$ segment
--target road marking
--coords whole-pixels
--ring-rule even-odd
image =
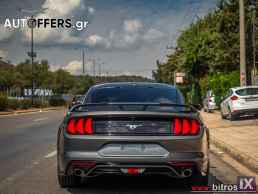
[[[54,157],[57,153],[56,149],[55,151],[49,153],[43,158],[49,158]]]
[[[17,112],[10,114],[4,115],[0,115],[0,118],[8,117],[12,117],[24,115],[35,114],[48,112],[53,111],[57,111],[60,109],[51,109],[49,110],[41,110],[41,113],[40,111],[30,112],[17,113]]]
[[[44,118],[39,118],[32,121],[36,122],[46,120],[49,118],[47,117],[42,117]]]

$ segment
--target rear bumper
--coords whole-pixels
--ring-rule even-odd
[[[148,162],[142,163],[132,163],[110,162],[99,162],[89,167],[90,166],[83,167],[82,165],[78,166],[72,164],[77,161],[72,161],[68,167],[67,174],[71,174],[76,176],[85,177],[92,177],[106,174],[125,175],[144,175],[159,174],[166,175],[171,177],[180,178],[185,178],[190,176],[194,174],[199,174],[197,167],[195,162],[182,162],[174,163],[176,162],[168,163],[152,163]],[[84,161],[78,161],[82,164]],[[85,161],[86,163],[90,161]]]
[[[178,178],[185,178],[183,172],[185,169],[189,169],[193,172],[203,172],[204,175],[207,171],[206,165],[208,160],[204,158],[204,153],[200,152],[196,153],[174,153],[173,156],[166,158],[153,158],[139,157],[135,158],[129,157],[114,157],[104,158],[100,157],[96,154],[88,153],[75,153],[71,152],[66,154],[64,161],[66,167],[65,174],[76,174],[76,170],[80,170],[81,172],[80,176],[90,177],[93,176],[105,174],[124,174],[121,169],[136,168],[144,169],[144,172],[140,174],[162,174]],[[86,166],[82,165],[77,166],[72,164],[75,162],[75,164],[78,162],[87,164]],[[89,167],[88,163],[92,164]],[[170,165],[174,163],[177,165]]]
[[[182,166],[178,171],[168,163],[179,162],[191,162],[195,165],[192,167],[203,174],[207,173],[208,159],[208,139],[205,132],[195,137],[169,137],[165,136],[161,137],[153,136],[100,136],[72,137],[66,134],[63,135],[63,140],[59,141],[58,153],[59,171],[62,174],[73,174],[77,168],[71,165],[73,161],[89,161],[95,163],[96,165],[89,168],[79,168],[87,174],[88,170],[92,171],[92,173],[88,174],[90,176],[96,172],[93,171],[98,170],[100,173],[105,174],[105,170],[101,171],[98,169],[102,168],[106,168],[107,173],[122,174],[121,169],[129,166],[137,168],[142,168],[146,169],[145,173],[155,172],[162,175],[166,169],[170,176],[181,177],[182,170],[187,167]],[[134,156],[102,156],[99,151],[106,145],[112,143],[147,143],[158,144],[168,151],[168,154],[163,156],[140,156],[142,155]],[[149,169],[154,169],[153,171]],[[111,169],[109,165],[111,165]]]
[[[234,111],[232,113],[233,116],[238,116],[252,114],[258,114],[258,108],[253,108],[255,109],[234,109]]]
[[[214,110],[218,108],[215,103],[208,103],[208,109],[210,110]]]

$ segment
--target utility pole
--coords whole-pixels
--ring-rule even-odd
[[[92,62],[93,68],[93,76],[95,79],[96,71],[95,64],[95,60],[94,58]]]
[[[239,0],[239,11],[240,31],[240,85],[242,86],[246,86],[246,52],[245,29],[245,13],[244,0]]]
[[[82,50],[82,70],[83,76],[85,73],[85,52],[86,51]]]
[[[256,85],[257,84],[256,81],[256,21],[255,23],[256,19],[256,1],[254,0],[250,0],[250,7],[252,14],[252,39],[253,55],[253,63],[252,80],[252,85]]]
[[[100,77],[102,74],[102,65],[104,65],[103,61],[101,64],[101,61],[98,65],[98,73]]]

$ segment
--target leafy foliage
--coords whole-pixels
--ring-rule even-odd
[[[197,21],[191,24],[188,28],[183,31],[177,40],[177,46],[173,52],[168,55],[168,60],[164,64],[157,62],[157,70],[153,72],[153,76],[156,81],[169,83],[173,84],[174,76],[174,71],[179,72],[186,72],[188,83],[193,83],[188,92],[191,93],[186,95],[193,101],[201,101],[201,98],[197,99],[196,96],[193,100],[191,91],[195,93],[201,82],[201,90],[204,91],[205,80],[209,80],[209,88],[215,90],[214,93],[220,96],[225,94],[225,90],[234,85],[239,85],[239,73],[237,77],[237,71],[239,67],[239,0],[220,0],[215,10]],[[252,66],[252,56],[249,55],[252,51],[250,39],[250,34],[251,18],[251,12],[249,8],[249,1],[245,0],[247,38],[247,61],[248,67]],[[257,3],[256,12],[258,11],[258,5]],[[256,42],[258,44],[258,38]]]

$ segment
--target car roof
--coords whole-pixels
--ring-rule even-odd
[[[240,87],[236,87],[230,88],[235,91],[236,90],[250,88],[258,88],[258,86],[244,86]]]
[[[134,85],[132,86],[152,87],[169,87],[175,89],[177,88],[173,85],[166,84],[162,83],[148,82],[109,82],[111,83],[106,83],[94,85],[93,87],[94,89],[98,88],[113,87],[121,87]]]

